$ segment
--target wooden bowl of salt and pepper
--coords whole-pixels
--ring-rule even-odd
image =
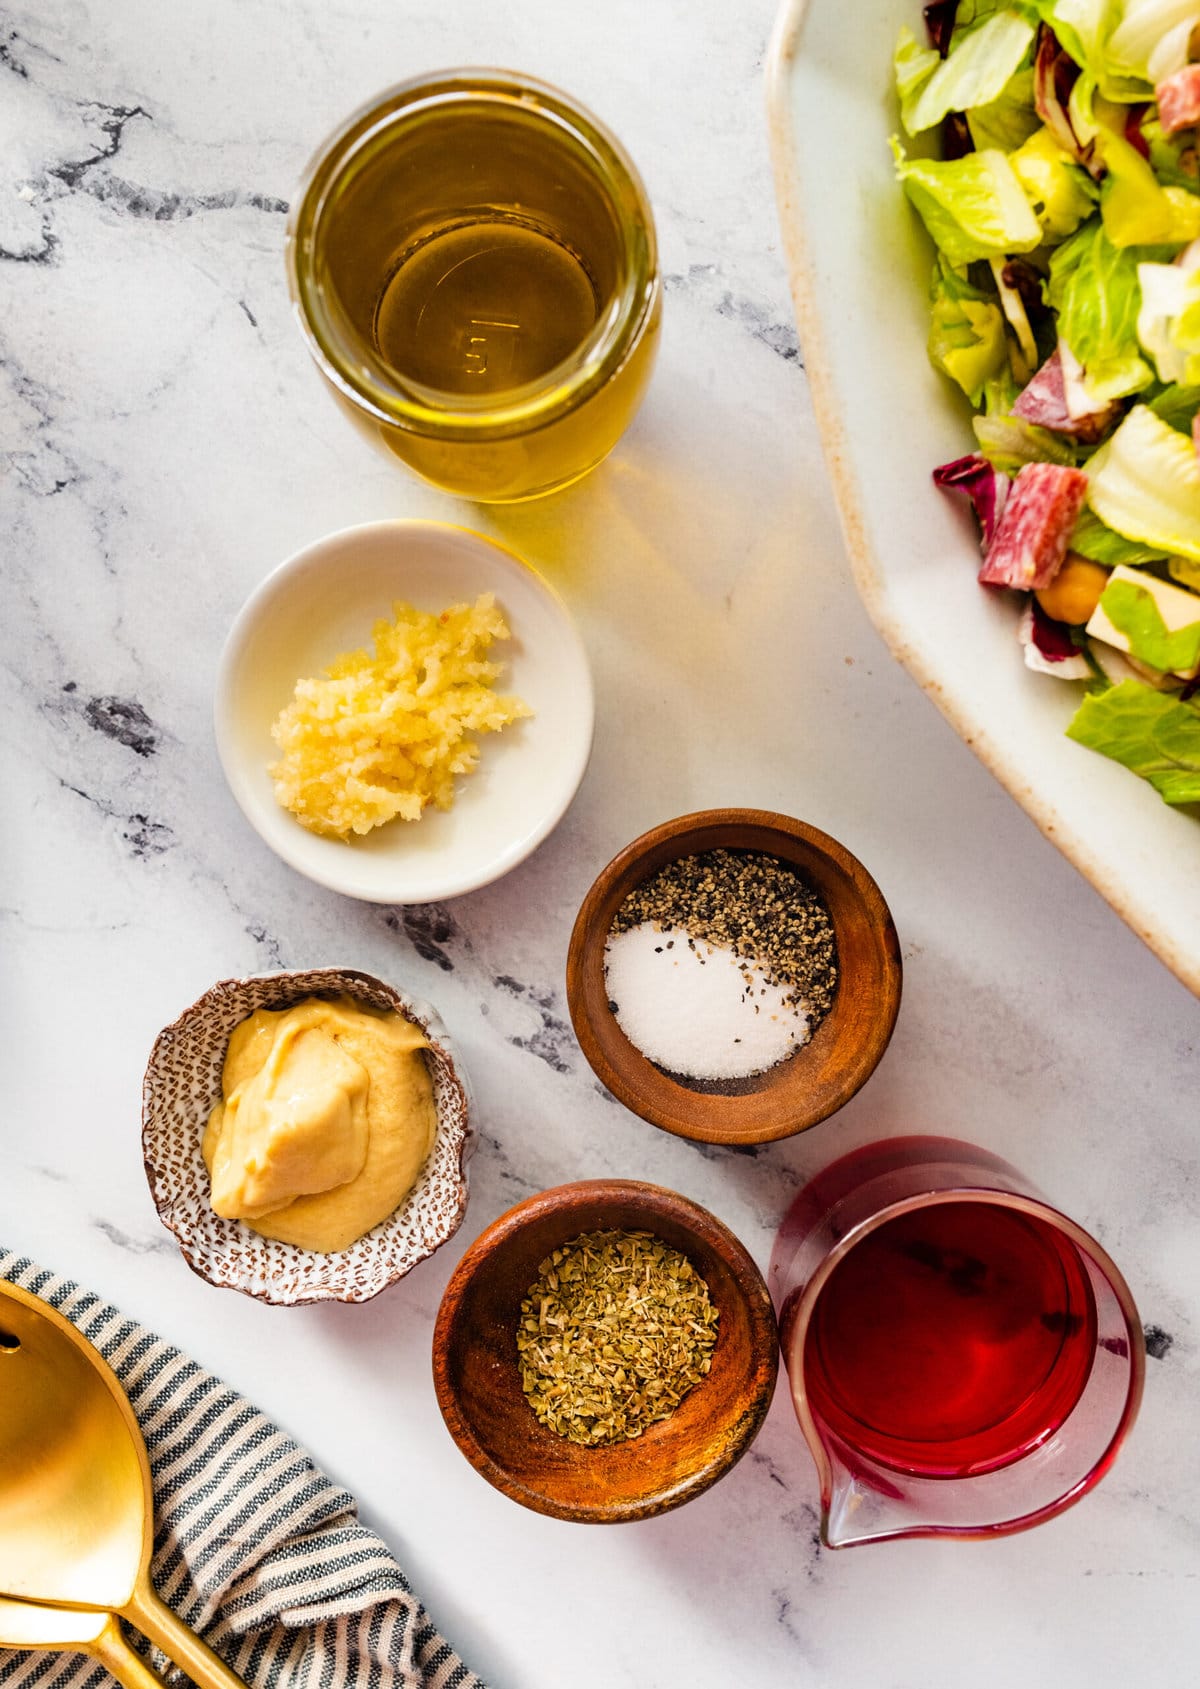
[[[888,1045],[898,1012],[903,975],[897,936],[885,899],[864,865],[830,835],[788,816],[748,809],[719,809],[688,815],[661,825],[631,843],[602,871],[584,899],[572,932],[567,963],[567,998],[576,1036],[597,1076],[624,1105],[658,1127],[695,1140],[732,1145],[761,1144],[803,1131],[840,1109],[870,1077]]]

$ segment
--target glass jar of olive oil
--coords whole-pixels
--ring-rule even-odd
[[[417,473],[443,489],[487,503],[540,497],[584,475],[609,453],[633,416],[649,378],[662,303],[654,227],[644,187],[621,145],[595,118],[556,90],[524,77],[497,71],[454,71],[401,84],[352,117],[320,151],[304,178],[289,220],[287,253],[290,287],[302,327],[320,371],[355,419]]]

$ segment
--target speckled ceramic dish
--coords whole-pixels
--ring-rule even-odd
[[[212,1284],[237,1290],[274,1305],[369,1300],[433,1253],[459,1229],[468,1201],[466,1162],[473,1144],[469,1088],[443,1024],[434,1010],[374,976],[354,969],[329,968],[268,974],[219,981],[156,1038],[143,1085],[143,1153],[151,1192],[163,1224],[175,1235],[187,1264]],[[398,1211],[349,1248],[326,1255],[260,1236],[240,1222],[218,1217],[209,1204],[210,1182],[201,1151],[202,1134],[211,1109],[220,1100],[222,1066],[233,1027],[260,1008],[281,1010],[310,995],[341,993],[379,1010],[397,1010],[425,1030],[438,1123],[434,1147],[416,1185]]]
[[[777,197],[806,369],[859,594],[891,649],[967,743],[1053,842],[1187,986],[1200,994],[1200,902],[1195,885],[1200,836],[1195,818],[1165,805],[1148,784],[1063,735],[1082,694],[1077,686],[1031,674],[1021,662],[1015,595],[978,588],[979,546],[965,501],[948,499],[932,486],[931,469],[972,449],[969,409],[926,358],[932,248],[895,179],[888,139],[899,127],[891,57],[901,26],[922,33],[920,0],[856,0],[852,13],[845,0],[783,0],[768,66],[768,100]]]

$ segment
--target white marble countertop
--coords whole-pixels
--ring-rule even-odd
[[[772,0],[605,0],[591,7],[472,0],[222,0],[192,8],[136,0],[30,2],[0,7],[0,446],[12,457],[0,494],[5,593],[4,1129],[0,1142],[0,1238],[106,1293],[253,1396],[356,1493],[451,1640],[496,1689],[712,1689],[731,1684],[892,1689],[1192,1683],[1200,1644],[1200,1452],[1196,1101],[1197,1005],[1025,819],[886,654],[853,594],[821,459],[777,241],[760,82]],[[752,1453],[709,1494],[657,1521],[602,1530],[541,1519],[488,1488],[450,1443],[433,1398],[428,1347],[439,1295],[465,1244],[516,1198],[572,1178],[616,1173],[661,1181],[712,1207],[766,1265],[779,1216],[806,1175],[855,1143],[912,1128],[964,1135],[1006,1154],[1106,1244],[1127,1273],[1151,1335],[1145,1408],[1117,1468],[1085,1504],[1036,1532],[990,1545],[896,1544],[831,1554],[816,1546],[814,1473],[782,1391]],[[640,165],[657,211],[667,289],[662,355],[646,405],[618,454],[586,483],[552,501],[506,512],[466,509],[372,455],[324,394],[289,315],[281,253],[285,204],[309,151],[337,119],[391,80],[453,63],[516,65],[572,90],[613,125]],[[596,752],[576,803],[552,839],[504,882],[443,907],[388,912],[323,893],[278,863],[248,830],[219,776],[210,723],[214,662],[234,611],[273,563],[329,529],[394,514],[470,521],[510,542],[557,583],[577,614],[598,681]],[[139,1155],[140,1072],[155,1032],[218,976],[333,961],[362,964],[437,1002],[470,1063],[482,1132],[467,1220],[456,1241],[371,1305],[274,1311],[193,1278],[154,1215]],[[904,944],[906,992],[892,1049],[853,1105],[807,1136],[748,1155],[708,1151],[654,1131],[601,1096],[564,1015],[563,970],[571,919],[597,868],[647,825],[711,803],[773,806],[826,827],[864,859],[887,894]]]

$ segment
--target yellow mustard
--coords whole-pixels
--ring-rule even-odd
[[[434,1141],[437,1119],[429,1073],[421,1052],[429,1043],[421,1029],[396,1012],[379,1013],[343,997],[330,1000],[308,998],[284,1011],[259,1010],[233,1030],[224,1062],[221,1102],[212,1110],[201,1145],[211,1181],[211,1203],[218,1215],[241,1219],[262,1235],[324,1253],[346,1248],[395,1211],[417,1180]]]

